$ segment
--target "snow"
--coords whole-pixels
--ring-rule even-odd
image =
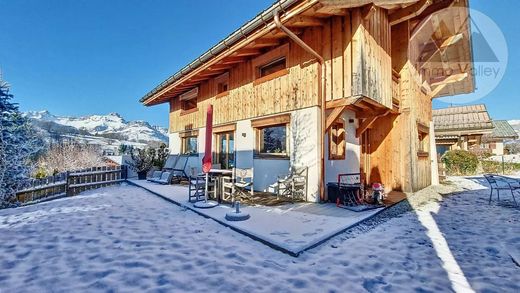
[[[513,163],[520,163],[520,154],[509,154],[505,155],[502,156],[496,155],[495,155],[488,158],[490,160],[498,162]]]
[[[204,209],[194,207],[188,200],[188,190],[187,186],[157,184],[141,180],[128,180],[134,184],[161,195],[177,203],[213,219],[224,223],[248,234],[261,239],[273,245],[296,255],[361,221],[381,212],[381,208],[357,212],[339,208],[334,204],[326,204],[302,203],[290,204],[277,207],[255,206],[249,206],[241,205],[241,211],[250,215],[250,219],[246,221],[225,221],[226,214],[236,211],[228,205],[220,205],[214,208]]]
[[[455,290],[459,292],[520,292],[520,269],[513,261],[511,255],[517,255],[520,250],[520,209],[512,207],[510,199],[504,194],[500,203],[487,204],[488,193],[482,177],[470,178],[449,178],[452,187],[460,192],[421,206],[417,206],[411,211],[344,233],[296,258],[279,252],[188,210],[169,203],[139,188],[130,186],[112,187],[90,191],[82,195],[20,208],[0,210],[0,287],[2,292],[85,292],[106,291],[129,292],[143,291],[164,292],[208,291],[213,292],[381,292],[443,292]]]

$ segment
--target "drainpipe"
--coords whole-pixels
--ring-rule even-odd
[[[324,58],[320,55],[289,29],[282,24],[279,17],[279,12],[274,13],[274,22],[278,28],[288,35],[288,37],[301,47],[306,51],[313,55],[317,60],[319,65],[319,69],[318,71],[321,91],[319,92],[320,100],[320,106],[321,130],[319,135],[319,139],[321,148],[320,169],[320,183],[319,187],[320,191],[320,201],[324,201],[325,175],[324,169],[325,165],[324,158],[325,149],[324,144],[324,139],[326,127],[326,111],[325,107],[326,103],[326,67],[324,63]]]

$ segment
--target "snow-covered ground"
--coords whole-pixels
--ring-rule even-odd
[[[520,208],[512,207],[509,195],[501,194],[502,202],[487,204],[489,190],[482,186],[482,178],[471,179],[452,178],[453,185],[467,190],[438,202],[434,201],[392,218],[378,221],[378,225],[365,225],[337,237],[295,259],[224,227],[210,219],[206,219],[156,197],[139,188],[128,186],[104,188],[80,196],[14,209],[0,211],[0,292],[42,292],[113,291],[134,292],[138,291],[283,292],[294,291],[317,292],[411,292],[477,291],[482,292],[520,292],[520,267],[512,260],[520,255]]]
[[[501,156],[496,155],[489,157],[489,161],[490,160],[498,162],[513,163],[520,163],[520,154],[510,154]]]

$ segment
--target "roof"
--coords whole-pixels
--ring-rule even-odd
[[[511,125],[505,120],[494,120],[493,123],[494,127],[493,132],[484,136],[484,139],[489,140],[513,139],[517,139],[518,135]]]
[[[344,15],[347,9],[373,4],[385,9],[390,9],[392,13],[401,11],[409,14],[400,18],[405,19],[409,16],[422,19],[431,14],[440,11],[447,11],[443,8],[452,7],[465,8],[443,17],[447,19],[465,19],[467,14],[468,0],[455,1],[449,0],[320,0],[278,0],[266,9],[205,52],[190,63],[162,82],[140,99],[143,104],[149,106],[167,102],[171,99],[197,86],[203,81],[210,79],[224,72],[228,66],[236,64],[239,57],[249,58],[264,53],[265,44],[255,44],[255,40],[263,38],[272,39],[284,38],[285,34],[278,29],[273,20],[275,15],[279,13],[281,22],[285,25],[290,21],[294,21],[293,26],[301,29],[307,26],[304,21],[299,22],[296,16],[304,15],[317,18],[330,17],[334,15]],[[471,38],[469,24],[465,21],[460,28],[453,28],[449,31],[463,31],[464,36],[464,42],[458,42],[454,45],[451,53],[447,54],[447,60],[441,60],[444,65],[457,66],[472,69]],[[437,96],[449,95],[472,92],[474,88],[474,81],[471,74],[467,73],[468,77],[454,82],[450,79],[458,76],[434,76],[437,83],[444,83],[443,90],[437,91]],[[445,25],[455,26],[455,22],[451,21]],[[415,10],[410,13],[411,7]]]
[[[491,119],[484,103],[475,105],[459,106],[433,110],[433,119],[436,136],[482,134],[491,133],[494,127]]]

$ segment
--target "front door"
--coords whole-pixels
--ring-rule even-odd
[[[217,134],[216,163],[220,164],[223,169],[232,169],[235,165],[234,137],[234,132],[223,132]]]

